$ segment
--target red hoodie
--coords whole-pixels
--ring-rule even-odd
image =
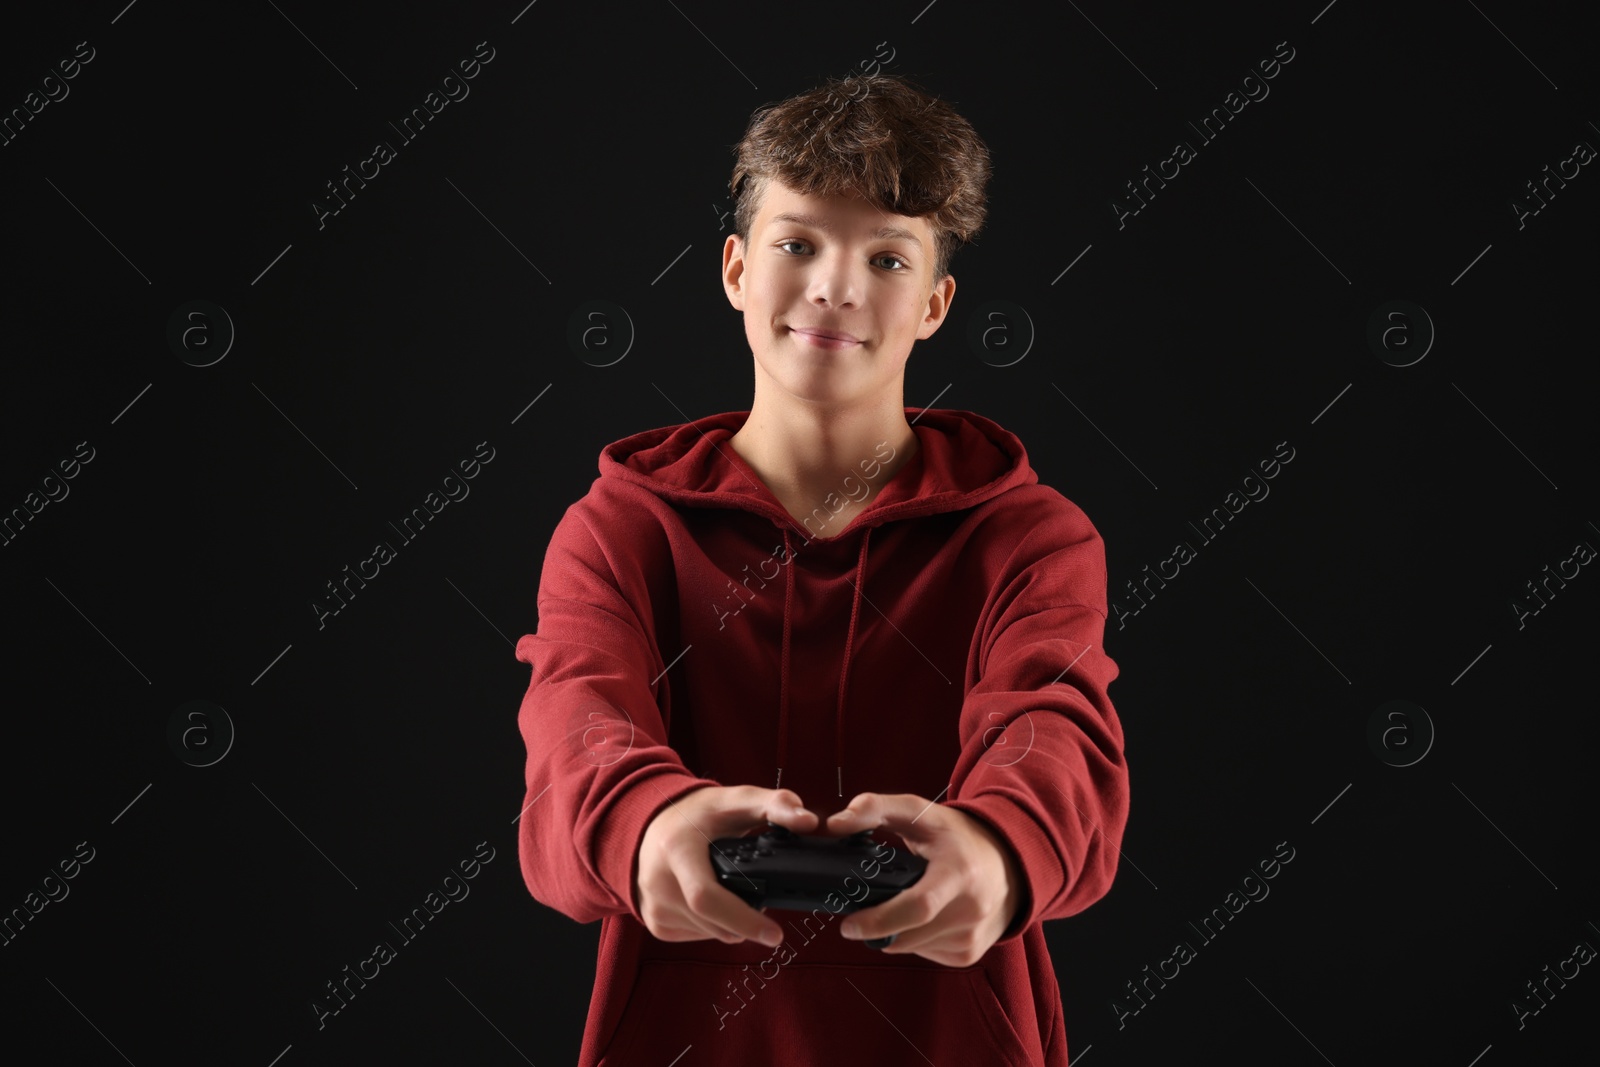
[[[886,441],[801,525],[727,442],[750,413],[730,412],[632,435],[601,450],[598,479],[558,522],[543,561],[536,632],[518,641],[515,656],[534,669],[518,718],[528,754],[518,848],[525,883],[535,899],[581,923],[602,920],[597,968],[578,1067],[930,1063],[1065,1066],[1069,1058],[1058,985],[1040,922],[1078,914],[1111,888],[1129,803],[1121,724],[1106,691],[1119,669],[1101,646],[1108,605],[1103,541],[1083,511],[1038,480],[1017,437],[985,417],[956,409],[907,409],[920,449],[885,482],[880,463],[894,457]],[[786,927],[784,944],[659,941],[644,927],[634,891],[640,842],[647,825],[669,802],[700,786],[791,788],[822,820],[862,792],[919,794],[982,820],[1010,846],[1027,881],[1015,922],[976,965],[955,969],[912,954],[889,955],[840,937],[831,910],[768,912]],[[873,502],[843,527],[828,520],[867,484],[877,486]],[[874,835],[899,849],[904,841],[881,827]]]

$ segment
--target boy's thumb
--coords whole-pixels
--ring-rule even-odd
[[[804,806],[798,794],[791,790],[783,789],[770,791],[765,813],[769,816],[780,814],[792,817],[803,817],[811,814]]]

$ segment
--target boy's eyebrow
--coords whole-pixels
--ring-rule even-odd
[[[785,212],[775,216],[770,220],[769,225],[786,222],[790,222],[811,227],[832,234],[836,232],[836,228],[831,221],[809,214],[797,212]],[[872,232],[869,237],[875,239],[884,239],[895,238],[909,240],[920,249],[923,245],[919,238],[910,231],[900,227],[884,226]]]

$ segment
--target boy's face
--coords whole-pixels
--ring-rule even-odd
[[[934,234],[926,219],[887,214],[856,198],[819,198],[799,193],[775,180],[770,180],[746,249],[736,234],[725,241],[723,279],[730,303],[744,313],[747,339],[759,367],[781,388],[801,400],[836,403],[871,399],[874,394],[903,388],[903,368],[914,341],[932,336],[947,314],[956,284],[950,276],[933,285]],[[804,331],[819,330],[850,335],[855,341],[826,341]],[[877,233],[883,227],[900,233]]]

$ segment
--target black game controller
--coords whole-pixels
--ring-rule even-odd
[[[820,907],[836,915],[868,908],[893,898],[917,882],[928,865],[924,859],[876,841],[867,830],[840,838],[796,834],[785,827],[769,823],[769,829],[758,837],[720,838],[710,846],[711,860],[720,884],[757,909],[770,908],[811,911]],[[868,947],[881,950],[894,942],[895,934],[861,942]],[[825,902],[834,895],[845,903],[837,912]]]

